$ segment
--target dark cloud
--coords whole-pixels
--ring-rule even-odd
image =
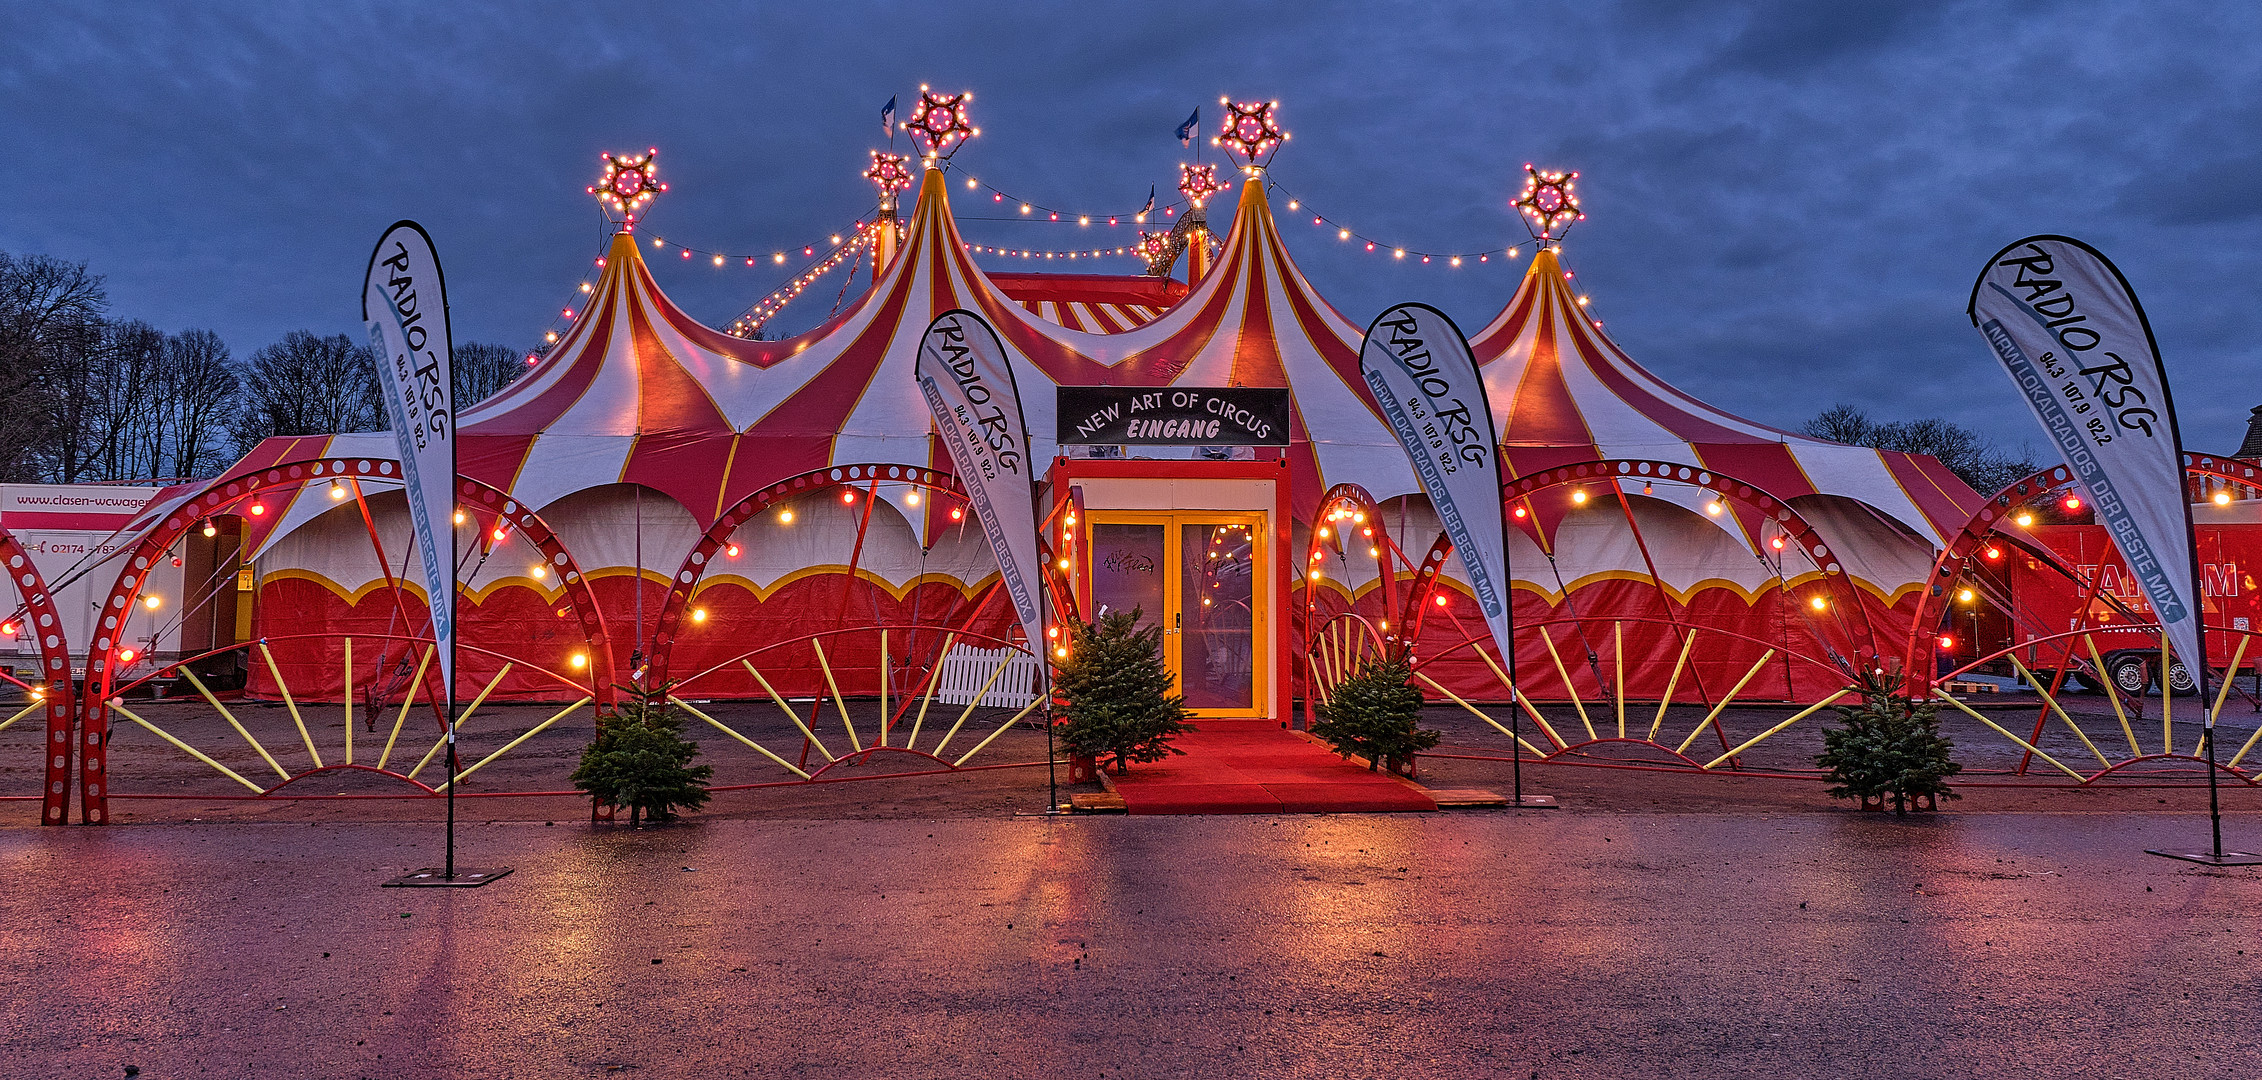
[[[1185,155],[1169,132],[1197,103],[1213,124],[1220,93],[1279,98],[1294,136],[1272,174],[1288,193],[1363,232],[1424,251],[1480,250],[1522,237],[1506,205],[1525,161],[1579,169],[1590,215],[1568,249],[1610,332],[1656,373],[1728,408],[1786,427],[1842,399],[1889,417],[1945,415],[2019,444],[2031,423],[1963,317],[1964,296],[1980,260],[2013,237],[2042,230],[2082,235],[2115,257],[2147,302],[2197,445],[2232,447],[2262,389],[2254,357],[2262,276],[2262,162],[2251,145],[2262,111],[2262,19],[2241,6],[2192,3],[1565,3],[1270,5],[606,5],[19,5],[0,44],[1,144],[15,166],[0,248],[84,260],[109,277],[117,309],[169,327],[212,326],[241,354],[297,328],[351,330],[361,262],[376,231],[402,215],[422,219],[439,239],[464,337],[531,345],[571,296],[606,234],[586,194],[599,150],[659,146],[671,190],[652,211],[652,231],[731,252],[771,252],[827,236],[872,207],[859,173],[888,95],[911,100],[920,81],[973,90],[984,137],[960,155],[967,172],[1025,199],[1104,212],[1134,209]],[[1395,300],[1426,299],[1480,326],[1514,287],[1521,261],[1450,270],[1363,255],[1284,206],[1277,206],[1291,248],[1318,285],[1355,323]],[[658,279],[694,314],[721,323],[778,282],[781,272],[654,259]],[[1020,222],[961,186],[952,195],[971,240],[1034,247],[1114,246],[1123,235]],[[791,329],[821,320],[839,289],[833,278],[787,310]]]

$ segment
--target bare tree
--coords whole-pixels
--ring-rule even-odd
[[[473,342],[455,346],[451,355],[454,388],[458,410],[466,409],[500,391],[528,369],[523,352],[500,345]]]
[[[95,359],[107,297],[101,276],[90,274],[85,266],[41,256],[14,257],[0,251],[0,402],[0,479],[38,480],[78,474],[79,455],[64,452],[66,446],[76,447],[85,402],[72,400],[67,388],[84,384]]]
[[[1992,440],[1974,430],[1937,418],[1908,421],[1874,421],[1859,407],[1840,402],[1807,422],[1802,429],[1808,435],[1841,443],[1933,456],[1981,495],[1991,496],[2010,484],[2032,474],[2038,468],[2026,447],[2015,456],[2000,449]]]
[[[239,453],[270,437],[380,430],[386,425],[377,390],[373,353],[343,334],[324,337],[303,330],[290,332],[282,340],[254,352],[242,373],[243,406],[233,431]]]
[[[193,329],[170,336],[165,343],[164,365],[165,407],[171,413],[162,453],[165,471],[176,477],[213,476],[230,462],[222,440],[230,417],[240,398],[240,382],[226,346],[212,330]]]

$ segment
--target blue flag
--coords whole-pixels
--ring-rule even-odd
[[[1197,107],[1184,123],[1178,126],[1175,133],[1184,145],[1190,145],[1195,131],[1199,126],[1199,107]]]
[[[1138,216],[1143,217],[1154,209],[1156,197],[1156,190],[1155,186],[1151,184],[1149,197],[1145,205],[1140,212]]]
[[[894,117],[897,107],[897,98],[893,95],[882,109],[883,131],[887,134],[892,145],[895,136]]]

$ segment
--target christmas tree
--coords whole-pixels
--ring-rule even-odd
[[[621,687],[630,696],[616,715],[599,717],[597,730],[569,781],[604,805],[629,808],[632,827],[646,818],[659,822],[674,818],[676,808],[691,810],[703,806],[711,797],[705,786],[713,771],[711,766],[690,764],[699,752],[698,745],[680,735],[680,718],[669,701],[669,688]]]
[[[1118,773],[1125,772],[1129,762],[1152,762],[1183,752],[1169,745],[1170,739],[1188,730],[1182,696],[1170,693],[1173,679],[1160,657],[1160,626],[1139,629],[1140,611],[1104,613],[1093,623],[1070,622],[1070,656],[1057,666],[1053,689],[1063,717],[1057,733],[1073,755],[1099,757],[1112,755]]]
[[[1325,702],[1316,707],[1319,717],[1310,728],[1312,734],[1330,743],[1339,755],[1367,757],[1370,770],[1389,758],[1410,759],[1416,752],[1437,746],[1442,734],[1417,727],[1423,702],[1419,691],[1408,684],[1413,674],[1404,659],[1367,658],[1349,676],[1335,686]]]
[[[1825,749],[1815,760],[1830,773],[1828,794],[1835,798],[1891,800],[1897,815],[1905,814],[1909,802],[1926,797],[1962,798],[1947,785],[1946,778],[1961,772],[1961,766],[1952,760],[1953,741],[1941,734],[1936,702],[1918,702],[1901,693],[1905,680],[1879,671],[1858,676],[1855,688],[1863,698],[1860,706],[1835,706],[1843,725],[1824,731]]]

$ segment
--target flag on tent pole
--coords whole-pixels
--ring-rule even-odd
[[[977,518],[998,561],[1002,581],[1033,651],[1042,654],[1045,642],[1038,588],[1042,571],[1027,428],[1009,358],[995,331],[976,313],[953,308],[934,319],[921,340],[914,374]]]
[[[1149,197],[1142,209],[1137,216],[1141,218],[1150,213],[1154,209],[1156,198],[1156,189],[1155,185],[1151,184]]]
[[[895,136],[894,116],[897,108],[897,97],[891,95],[890,99],[883,107],[881,111],[884,132],[888,137],[892,146]]]
[[[372,255],[364,282],[363,310],[370,346],[376,356],[381,394],[398,447],[399,464],[426,587],[443,692],[452,702],[455,683],[456,577],[453,536],[454,482],[457,470],[449,319],[441,270],[428,234],[414,221],[400,221],[385,231]]]
[[[2105,526],[2150,602],[2176,657],[2206,686],[2197,562],[2183,468],[2183,450],[2163,367],[2148,322],[2126,279],[2105,256],[2078,240],[2044,234],[2015,242],[1992,256],[1973,287],[1968,313],[2089,496],[2099,524]]]
[[[1180,139],[1182,146],[1191,144],[1195,132],[1199,126],[1199,106],[1193,112],[1176,130],[1176,136]]]
[[[1461,562],[1480,611],[1502,656],[1514,663],[1499,466],[1485,386],[1465,338],[1448,316],[1429,306],[1411,302],[1386,310],[1370,325],[1362,345],[1360,367],[1365,382],[1406,454]]]

